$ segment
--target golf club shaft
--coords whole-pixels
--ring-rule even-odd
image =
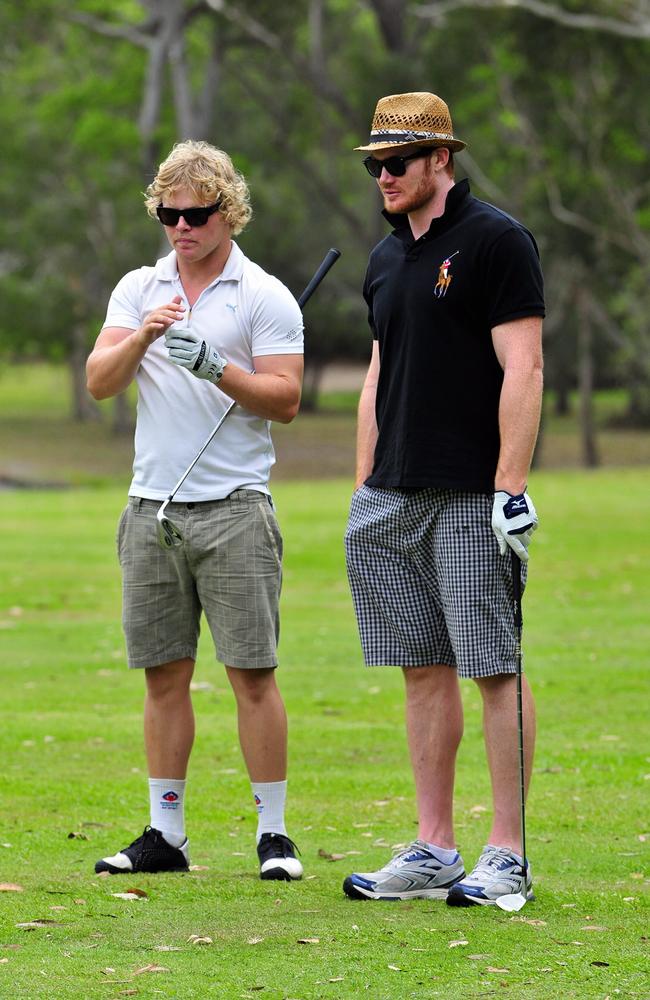
[[[297,300],[301,310],[340,255],[340,251],[334,248],[330,248],[308,284]],[[231,400],[226,409],[222,415],[190,465],[183,474],[167,498],[166,503],[172,502],[173,498],[212,441],[228,415],[236,404],[236,400]]]
[[[525,825],[525,803],[526,799],[525,776],[525,764],[524,747],[522,677],[522,632],[523,626],[522,605],[521,568],[520,560],[515,551],[510,549],[511,561],[514,607],[514,617],[516,648],[516,687],[519,763],[520,785],[520,809],[522,852],[525,874],[527,865]]]

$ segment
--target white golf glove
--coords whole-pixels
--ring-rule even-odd
[[[531,540],[532,534],[538,527],[538,518],[531,499],[526,492],[515,496],[505,491],[495,491],[494,498],[491,525],[498,542],[501,556],[505,555],[509,545],[523,562],[528,561],[528,546]]]
[[[198,378],[210,381],[216,384],[221,378],[227,362],[219,353],[204,340],[196,335],[188,328],[171,328],[166,331],[165,339],[169,354],[170,361],[187,369]]]

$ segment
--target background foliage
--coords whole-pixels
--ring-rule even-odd
[[[175,140],[203,137],[228,150],[251,183],[256,218],[241,239],[243,249],[299,293],[328,245],[340,246],[344,257],[309,313],[308,392],[314,395],[323,366],[335,358],[367,358],[369,343],[360,291],[368,250],[386,230],[374,186],[351,150],[366,135],[377,98],[387,93],[430,88],[450,103],[457,133],[470,143],[458,159],[458,176],[469,175],[475,193],[520,217],[534,232],[541,248],[548,287],[547,381],[560,411],[568,406],[570,388],[580,387],[585,461],[597,462],[590,402],[593,386],[622,385],[627,395],[617,419],[650,426],[650,206],[646,156],[650,134],[649,106],[641,98],[650,47],[650,17],[646,0],[565,0],[562,6],[531,0],[439,0],[425,5],[389,0],[297,0],[291,4],[228,0],[28,0],[4,4],[0,13],[1,48],[6,99],[0,109],[6,159],[0,185],[0,291],[6,304],[0,323],[0,350],[6,359],[42,356],[69,360],[74,377],[74,411],[81,420],[97,414],[83,390],[83,363],[101,322],[110,290],[125,271],[154,259],[161,251],[160,232],[141,208],[141,193]],[[124,423],[127,406],[119,400],[116,418]]]

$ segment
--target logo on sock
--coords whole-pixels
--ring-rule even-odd
[[[179,797],[177,793],[172,790],[169,790],[161,796],[161,807],[164,809],[177,809]]]
[[[260,813],[263,811],[264,807],[260,798],[257,794],[254,794],[254,800],[257,808],[257,812]]]

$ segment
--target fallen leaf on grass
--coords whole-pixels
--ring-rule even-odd
[[[580,928],[581,931],[593,931],[597,932],[602,931],[606,931],[607,929],[606,927],[595,925],[588,925]]]
[[[9,961],[9,959],[5,957],[6,958],[0,958],[0,964],[7,964]]]
[[[161,952],[175,952],[183,950],[177,946],[163,945],[159,945],[155,946],[154,950]]]
[[[491,973],[500,973],[502,974],[511,972],[508,968],[500,968],[491,966],[487,966],[485,971]]]
[[[116,898],[127,900],[141,900],[143,901],[148,899],[148,894],[144,891],[136,888],[132,888],[122,892],[111,893],[111,895]]]
[[[318,852],[318,856],[327,860],[331,861],[335,861],[344,860],[346,856],[345,854],[335,853],[329,853],[325,851],[321,848]]]
[[[67,839],[72,839],[89,840],[88,835],[82,832],[78,831],[72,831],[67,835]]]
[[[316,944],[320,943],[320,938],[303,938],[297,940],[297,943],[304,944]]]
[[[107,967],[101,970],[100,970],[102,974],[106,975],[110,975],[114,974],[116,970],[111,967]]]
[[[189,871],[205,871],[209,870],[209,866],[197,865],[190,865],[189,867]]]
[[[609,967],[609,963],[604,961],[596,960],[591,962],[590,963],[591,966],[600,967]]]
[[[345,977],[341,976],[339,977],[334,977],[329,979],[328,982],[332,983],[337,982],[343,982]]]
[[[400,971],[401,973],[402,969],[401,968],[396,966],[396,965],[389,964],[388,967],[390,969],[393,971]]]
[[[477,961],[486,959],[487,957],[486,955],[478,954],[472,954],[466,956],[467,959]]]
[[[457,940],[449,941],[448,946],[449,948],[453,948],[461,946],[465,946],[468,945],[468,941],[464,939]]]
[[[252,937],[254,938],[249,938],[247,941],[248,944],[253,945],[263,942],[264,939],[260,937]]]
[[[547,922],[540,919],[534,918],[529,918],[521,916],[514,916],[509,919],[514,921],[523,922],[533,926],[547,926]]]
[[[125,990],[119,991],[119,996],[125,995],[127,996],[132,995],[137,995],[138,991],[139,990],[133,989],[127,989]]]
[[[0,883],[0,892],[20,892],[24,891],[23,887],[17,884],[9,883]]]
[[[135,970],[134,975],[137,975],[149,973],[168,973],[171,971],[169,968],[159,965],[154,964],[150,964],[139,969]]]
[[[31,921],[17,923],[16,927],[20,929],[29,930],[45,927],[58,926],[63,926],[59,922],[46,918],[41,918]]]
[[[194,945],[209,945],[213,944],[213,940],[211,937],[207,936],[189,935],[188,942]]]

